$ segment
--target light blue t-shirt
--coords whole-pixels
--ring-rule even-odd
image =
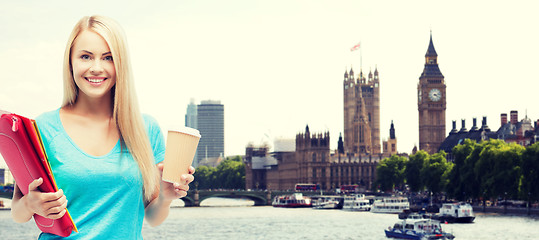
[[[116,145],[108,154],[98,157],[87,154],[77,146],[67,134],[60,120],[59,109],[40,115],[36,120],[55,179],[59,189],[63,189],[68,201],[67,208],[73,219],[78,229],[78,233],[74,232],[67,238],[45,233],[40,234],[40,239],[142,239],[141,232],[144,218],[143,183],[138,165],[129,152],[119,141]],[[143,115],[144,123],[153,150],[154,160],[156,164],[164,160],[165,146],[163,135],[155,119],[147,115]]]

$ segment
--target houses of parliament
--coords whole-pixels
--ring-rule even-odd
[[[387,139],[381,143],[380,125],[380,91],[381,81],[377,67],[374,72],[370,71],[365,75],[361,69],[357,75],[352,69],[345,71],[343,82],[343,100],[344,132],[340,134],[336,150],[331,150],[329,132],[312,132],[307,125],[305,131],[296,135],[295,141],[286,141],[276,142],[272,153],[266,146],[257,147],[253,146],[247,146],[244,161],[246,169],[246,189],[291,190],[299,183],[307,183],[318,184],[322,190],[334,189],[344,185],[358,184],[361,190],[372,190],[376,175],[376,167],[379,161],[397,153],[397,141],[394,125],[392,121]],[[445,137],[445,85],[444,78],[438,67],[436,53],[431,36],[425,59],[425,67],[419,78],[418,87],[419,135],[420,148],[430,153],[436,152]]]

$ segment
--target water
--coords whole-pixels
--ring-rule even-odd
[[[397,215],[385,214],[375,214],[368,212],[351,212],[340,210],[316,210],[307,208],[295,209],[277,208],[269,207],[236,206],[228,207],[172,208],[169,216],[163,224],[157,227],[143,226],[143,235],[145,240],[160,239],[221,239],[232,240],[239,239],[243,240],[258,239],[385,239],[384,230],[398,220]],[[487,215],[478,213],[474,224],[443,224],[443,229],[454,234],[457,239],[538,239],[539,233],[539,219],[519,216]],[[2,239],[36,239],[40,232],[32,221],[24,224],[18,224],[11,221],[10,211],[0,211],[0,235]],[[238,205],[250,205],[248,201],[218,200],[205,200],[206,205],[223,205],[232,203]]]

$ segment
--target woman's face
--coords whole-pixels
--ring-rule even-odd
[[[87,97],[93,99],[97,99],[105,97],[110,97],[112,87],[116,84],[116,74],[111,52],[107,43],[100,35],[90,30],[83,30],[75,40],[71,52],[71,58],[73,77],[76,84],[79,89],[79,97]]]

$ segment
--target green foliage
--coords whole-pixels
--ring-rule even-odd
[[[422,169],[421,170],[421,179],[424,184],[429,191],[433,193],[439,193],[443,191],[448,183],[448,175],[454,164],[446,162],[446,153],[443,151],[432,155],[428,157],[427,161],[425,161]]]
[[[446,189],[449,196],[461,200],[483,198],[494,198],[501,197],[511,199],[523,199],[528,200],[528,191],[530,199],[539,199],[539,178],[537,173],[539,173],[539,146],[533,145],[526,148],[514,143],[508,144],[501,140],[491,139],[480,143],[476,143],[467,139],[463,144],[455,146],[453,150],[455,166],[449,175],[449,183]]]
[[[419,151],[415,154],[410,156],[408,160],[395,156],[382,160],[377,167],[377,176],[376,183],[380,189],[386,191],[402,185],[404,178],[411,191],[416,192],[426,188],[433,193],[438,193],[445,191],[449,197],[461,200],[485,198],[490,199],[500,197],[510,199],[519,199],[531,201],[539,201],[539,142],[526,148],[514,143],[506,143],[501,140],[492,139],[478,143],[467,138],[464,142],[454,147],[452,153],[454,158],[454,162],[446,162],[446,152],[441,152],[431,155],[423,151]]]
[[[426,152],[421,150],[415,154],[410,156],[405,168],[405,173],[406,181],[409,187],[412,192],[417,192],[423,190],[425,186],[421,178],[421,170],[430,155]]]
[[[539,143],[536,143],[528,147],[527,147],[522,156],[520,185],[519,190],[521,199],[529,201],[535,201],[539,200]]]
[[[448,174],[448,184],[446,187],[446,193],[451,197],[463,201],[470,197],[474,197],[473,194],[478,193],[480,188],[478,179],[473,170],[475,163],[473,156],[474,150],[476,149],[477,143],[467,138],[463,143],[454,147],[452,151],[454,158],[454,166]],[[475,198],[480,196],[477,194],[476,194]]]
[[[378,165],[376,169],[377,173],[376,184],[381,190],[385,191],[389,191],[394,189],[395,187],[403,185],[405,177],[404,173],[407,159],[398,155],[394,155],[389,158],[383,159]]]
[[[500,140],[491,139],[491,140],[482,142],[480,146],[482,149],[480,153],[474,169],[475,174],[479,177],[480,186],[483,191],[483,195],[488,198],[497,197],[501,197],[516,198],[518,195],[518,190],[520,179],[520,158],[525,148],[514,143],[508,144]]]
[[[241,156],[237,156],[232,158],[228,158],[222,162],[216,167],[200,166],[196,169],[194,182],[195,186],[199,189],[216,189],[220,188],[229,189],[241,189],[245,188],[245,168]]]

